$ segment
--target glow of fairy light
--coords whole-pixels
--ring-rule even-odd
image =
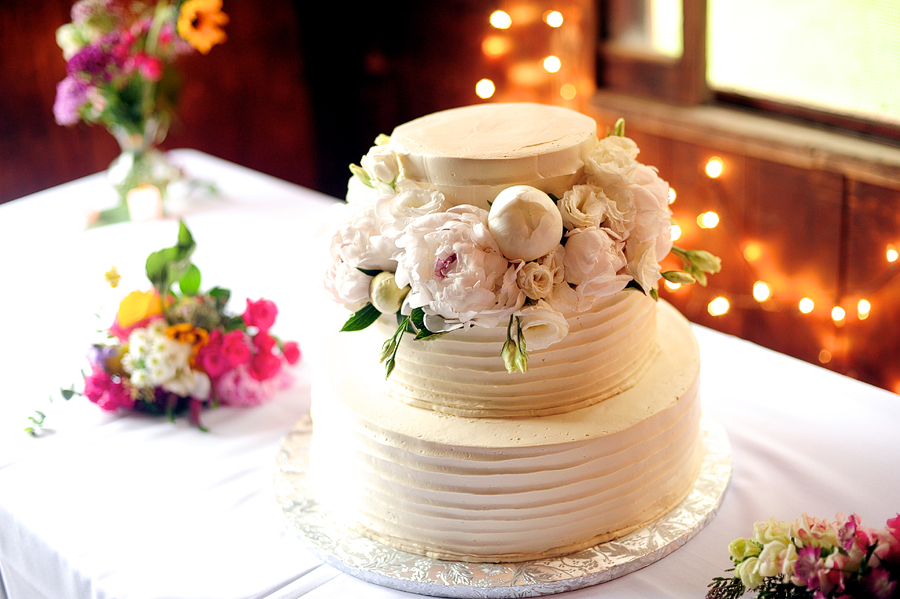
[[[490,24],[497,29],[508,29],[512,24],[512,20],[509,14],[501,10],[495,10],[489,17]]]
[[[496,58],[502,56],[508,52],[510,47],[509,41],[505,38],[499,35],[492,35],[485,38],[482,43],[482,50],[485,55],[491,58]]]
[[[560,95],[563,99],[568,100],[573,100],[577,95],[577,90],[576,86],[570,83],[568,83],[561,86],[560,91]]]
[[[888,262],[892,263],[898,260],[898,257],[900,257],[900,254],[896,248],[892,245],[888,245],[886,251],[886,258]]]
[[[819,353],[818,358],[820,363],[825,364],[830,362],[832,358],[832,353],[825,349],[822,349]]]
[[[551,10],[544,13],[543,18],[544,22],[551,27],[556,28],[560,27],[564,21],[563,15],[558,11]]]
[[[724,171],[724,163],[722,159],[718,157],[713,157],[708,160],[705,167],[705,171],[708,177],[715,179],[722,175]]]
[[[559,71],[561,67],[561,62],[559,58],[551,55],[545,58],[543,62],[543,66],[545,70],[551,73],[555,73]]]
[[[725,297],[720,296],[712,300],[708,305],[708,312],[713,316],[720,316],[726,314],[730,308],[730,304]]]
[[[801,313],[807,314],[811,312],[815,308],[815,304],[812,299],[804,297],[799,301],[798,307]]]
[[[483,99],[487,99],[493,96],[496,90],[494,83],[489,79],[482,79],[477,82],[475,91],[477,96]]]
[[[664,284],[669,290],[674,291],[675,291],[681,288],[683,286],[679,283],[676,283],[671,281],[665,280]]]
[[[865,299],[860,299],[857,305],[857,315],[860,320],[865,320],[869,316],[871,309],[871,303]]]
[[[674,241],[678,240],[682,236],[682,231],[681,227],[677,224],[672,224],[670,227],[671,236],[671,240]]]
[[[844,320],[846,316],[845,310],[839,306],[835,306],[831,312],[831,316],[832,320],[836,322],[840,322]]]
[[[719,223],[719,218],[718,214],[712,211],[708,211],[698,215],[697,220],[698,224],[701,228],[708,229],[715,228]]]
[[[763,254],[763,247],[758,242],[750,241],[745,244],[743,250],[743,255],[746,260],[751,263],[755,262],[761,258]]]
[[[763,302],[769,299],[771,295],[771,291],[769,287],[765,282],[761,281],[757,281],[753,286],[752,291],[754,299],[758,302]]]
[[[677,197],[677,193],[676,193],[675,189],[670,187],[668,191],[668,203],[670,204],[674,203]]]

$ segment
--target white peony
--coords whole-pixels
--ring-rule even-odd
[[[619,273],[627,264],[623,249],[623,244],[612,237],[606,229],[598,228],[591,228],[577,230],[569,233],[565,248],[564,266],[566,281],[577,286],[577,290],[584,295],[599,297],[610,295],[623,289],[630,279],[628,275]]]
[[[447,211],[423,216],[413,221],[398,239],[396,285],[401,288],[408,285],[412,288],[405,301],[405,309],[422,307],[428,317],[426,323],[430,330],[437,332],[466,325],[495,326],[524,304],[525,296],[516,283],[516,272],[520,264],[511,264],[502,254],[487,226],[488,212],[482,209],[462,204]]]
[[[491,206],[488,221],[490,231],[503,254],[511,261],[518,260],[530,261],[545,255],[558,245],[563,233],[562,217],[552,200],[546,193],[530,186],[521,185],[506,188],[498,194]]]
[[[325,274],[324,287],[334,301],[353,310],[358,309],[368,299],[368,288],[370,277],[359,270],[392,271],[397,267],[392,257],[396,251],[395,234],[390,230],[389,223],[378,217],[374,202],[359,202],[343,206],[345,213],[343,222],[332,238],[330,249],[331,262]]]
[[[569,325],[565,317],[545,301],[540,300],[537,304],[526,306],[516,312],[528,351],[544,349],[564,339],[569,331]]]

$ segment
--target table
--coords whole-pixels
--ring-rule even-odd
[[[107,191],[102,175],[95,175],[0,206],[0,254],[3,258],[0,311],[4,316],[0,358],[0,598],[322,598],[355,596],[394,599],[414,596],[366,583],[320,562],[288,529],[273,497],[272,476],[281,438],[309,410],[310,359],[293,368],[294,385],[256,408],[222,408],[204,412],[205,434],[180,421],[104,413],[82,398],[48,401],[60,388],[78,382],[90,331],[109,324],[94,314],[113,311],[123,289],[147,288],[142,263],[149,252],[174,244],[177,218],[84,230],[84,215]],[[702,597],[710,579],[729,567],[726,547],[733,538],[750,535],[756,520],[858,513],[867,525],[880,527],[900,510],[900,476],[895,464],[900,455],[900,397],[704,327],[695,327],[702,353],[702,398],[705,412],[724,425],[732,442],[733,479],[716,518],[685,546],[660,562],[612,582],[564,594],[567,599],[614,597]],[[238,312],[246,297],[272,299],[280,306],[276,333],[299,342],[307,357],[316,351],[320,294],[316,257],[323,252],[327,217],[335,200],[195,151],[179,150],[171,154],[191,175],[216,182],[220,195],[187,199],[171,208],[186,221],[199,245],[193,259],[203,273],[205,287],[215,284],[233,289],[232,307]],[[48,414],[48,434],[34,439],[22,431],[36,408]],[[102,274],[114,264],[123,276],[120,290],[110,290]]]

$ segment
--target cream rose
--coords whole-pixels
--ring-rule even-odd
[[[547,296],[552,292],[554,285],[554,273],[551,268],[543,264],[536,262],[526,262],[517,273],[517,283],[520,289],[522,289],[527,297],[533,300],[541,299]]]
[[[526,306],[516,312],[528,351],[544,349],[564,339],[568,333],[569,329],[568,322],[565,317],[546,302],[541,299],[537,304]]]
[[[527,261],[534,260],[548,253],[558,245],[563,233],[563,227],[561,215],[550,197],[545,193],[533,187],[522,185],[508,188],[498,194],[491,206],[488,221],[489,229],[501,251],[510,261],[519,260]]]
[[[564,227],[569,230],[573,229],[593,227],[599,227],[607,217],[607,207],[610,202],[604,193],[600,188],[588,185],[576,185],[565,193],[556,206],[560,213]]]

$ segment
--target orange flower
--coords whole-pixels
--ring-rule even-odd
[[[178,33],[195,48],[203,54],[207,54],[214,45],[224,43],[227,37],[222,27],[229,22],[229,16],[221,11],[222,5],[222,0],[189,0],[182,5],[180,16],[177,23]]]
[[[209,341],[209,335],[207,331],[201,328],[195,327],[189,323],[178,323],[180,324],[171,325],[166,328],[165,332],[168,338],[188,345],[192,346],[191,359],[191,364],[201,348],[205,346]]]

